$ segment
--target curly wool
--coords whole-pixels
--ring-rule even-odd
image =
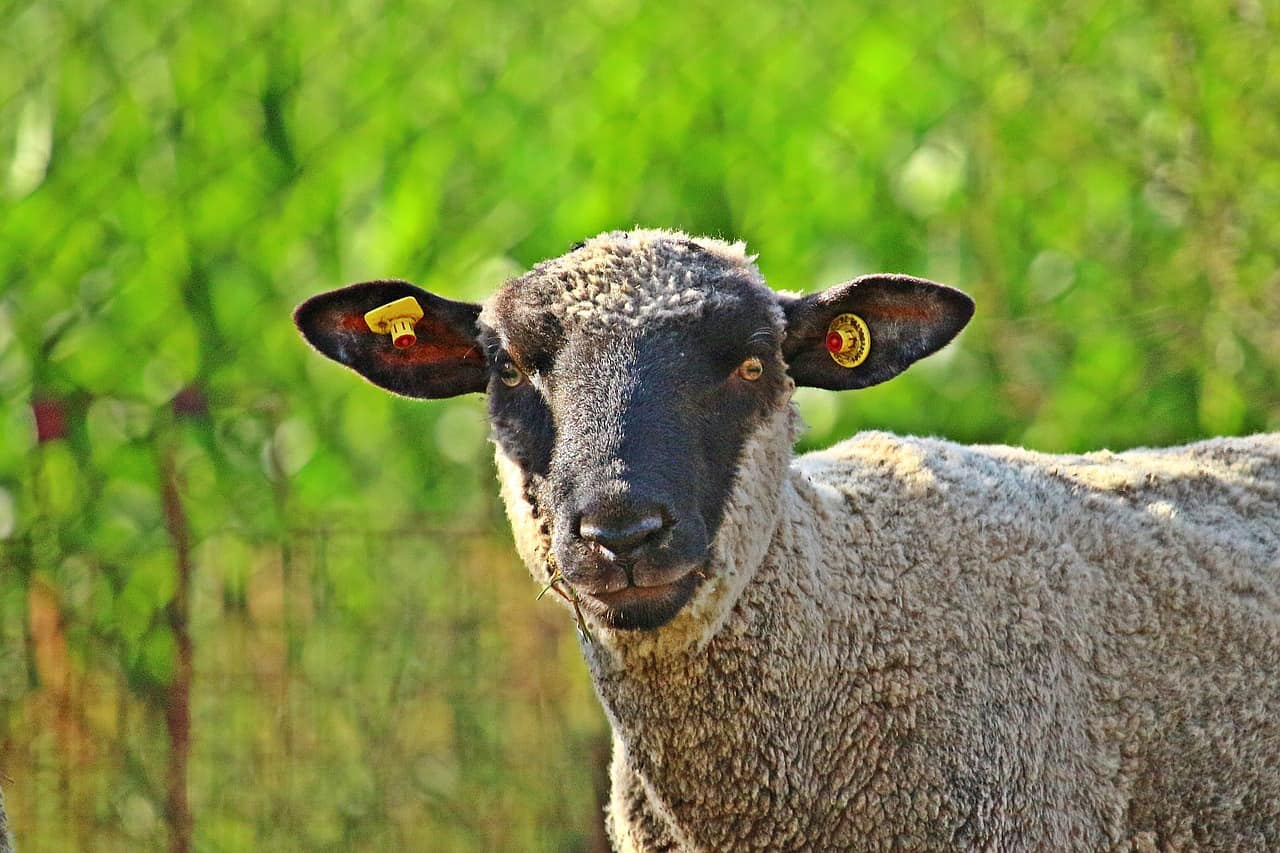
[[[486,305],[480,319],[491,326],[499,326],[498,316],[508,311],[507,300],[536,306],[567,329],[585,328],[610,332],[622,327],[635,329],[659,322],[704,316],[734,296],[716,285],[721,279],[734,278],[772,296],[743,242],[732,243],[660,229],[638,229],[604,233],[588,240],[568,254],[539,263],[526,274],[508,283],[498,298]]]
[[[583,648],[615,734],[609,830],[618,850],[842,849],[1276,849],[1280,842],[1280,718],[1280,440],[1278,435],[1216,440],[1174,449],[1064,456],[869,433],[787,465],[794,413],[784,412],[763,430],[745,456],[707,595],[655,636],[614,632]]]

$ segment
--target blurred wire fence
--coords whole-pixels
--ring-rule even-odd
[[[13,828],[23,851],[162,849],[182,827],[171,785],[186,784],[187,812],[198,823],[202,849],[253,850],[605,849],[601,817],[608,738],[559,607],[532,604],[536,590],[499,536],[415,525],[390,529],[333,528],[291,531],[285,545],[254,544],[235,532],[216,532],[194,554],[189,629],[194,675],[183,697],[139,679],[129,653],[100,607],[115,594],[99,588],[119,580],[103,567],[85,564],[57,590],[38,580],[28,588],[25,626],[6,618],[0,674],[9,724],[0,741],[0,762]],[[32,542],[17,539],[4,546],[6,563],[30,570]],[[166,720],[176,703],[190,706],[190,739],[178,739]],[[177,761],[188,763],[185,783],[170,775]]]

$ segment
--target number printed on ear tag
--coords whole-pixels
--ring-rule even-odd
[[[364,316],[365,321],[371,331],[380,334],[391,334],[393,345],[398,349],[406,349],[413,346],[417,340],[413,325],[424,316],[423,310],[414,296],[407,296],[367,312]]]
[[[870,334],[866,323],[857,314],[845,313],[836,316],[831,322],[826,338],[826,348],[835,362],[845,368],[856,367],[865,361],[870,351]]]

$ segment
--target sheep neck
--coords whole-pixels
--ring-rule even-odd
[[[910,663],[874,642],[870,630],[877,616],[847,613],[862,571],[856,554],[850,555],[839,576],[825,568],[815,517],[842,510],[842,500],[812,486],[798,470],[784,468],[774,476],[773,517],[763,544],[747,548],[756,559],[744,574],[751,582],[722,600],[713,631],[681,646],[595,644],[584,649],[594,682],[615,736],[615,800],[619,792],[620,775],[632,774],[644,791],[644,807],[683,849],[734,849],[749,840],[781,848],[832,842],[809,835],[811,828],[839,822],[814,810],[840,810],[856,797],[872,797],[869,787],[892,766],[899,771],[920,759],[897,746],[914,723],[919,688]],[[918,767],[914,776],[924,788],[936,785],[927,768]],[[825,725],[835,715],[854,722],[849,729]],[[814,767],[834,767],[829,777],[811,772]],[[744,529],[743,518],[735,518],[727,529]],[[835,622],[845,627],[833,635],[830,629]]]

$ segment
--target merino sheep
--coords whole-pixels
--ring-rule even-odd
[[[1214,440],[1174,449],[1064,456],[868,433],[793,461],[799,415],[789,400],[796,384],[847,390],[885,381],[946,344],[972,316],[972,301],[959,291],[905,276],[867,276],[803,298],[771,291],[742,246],[660,230],[603,234],[509,282],[482,306],[447,301],[400,281],[368,282],[314,297],[295,312],[300,331],[320,352],[398,394],[424,398],[487,391],[501,487],[519,551],[539,584],[553,584],[587,621],[583,652],[614,733],[610,837],[620,850],[860,849],[1280,849],[1280,435]],[[364,312],[411,294],[426,311],[403,349],[368,329]],[[851,313],[865,320],[865,332],[828,341],[835,319]],[[867,343],[862,363],[845,367],[830,354]]]

